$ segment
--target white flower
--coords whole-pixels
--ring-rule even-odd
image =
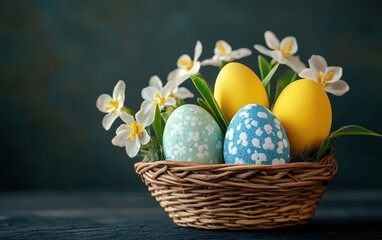
[[[181,142],[180,145],[176,144],[175,143],[174,150],[174,155],[182,155],[186,153],[186,146],[183,146]]]
[[[341,96],[349,91],[349,87],[346,82],[340,79],[342,76],[342,67],[328,67],[326,60],[321,56],[317,55],[313,55],[309,60],[309,68],[302,70],[299,74],[300,77],[318,82],[325,90],[325,91],[337,96]]]
[[[179,87],[180,84],[178,83],[181,81],[175,81],[174,83],[172,82],[167,82],[166,86],[167,84],[171,88],[170,91],[170,96],[176,99],[182,100],[188,98],[193,98],[194,96],[187,88],[183,87]],[[160,91],[162,91],[163,87],[163,86],[162,82],[158,76],[155,75],[151,77],[149,81],[149,86],[155,87],[156,88]]]
[[[258,153],[255,149],[255,151],[251,156],[251,160],[256,161],[254,162],[258,165],[261,165],[263,161],[266,161],[267,159],[266,155],[263,153]]]
[[[194,59],[192,60],[190,56],[186,54],[181,55],[178,60],[177,62],[177,66],[178,68],[170,72],[168,76],[168,81],[172,81],[174,80],[178,81],[179,85],[192,76],[198,74],[201,66],[201,64],[198,60],[202,52],[202,45],[200,41],[197,41],[195,48],[194,55]]]
[[[228,146],[228,150],[229,154],[234,155],[236,155],[237,151],[237,146],[236,148],[233,144],[233,142],[229,142]]]
[[[112,98],[111,96],[107,94],[103,94],[98,97],[96,104],[97,108],[102,112],[107,113],[104,117],[102,123],[102,124],[105,129],[105,130],[109,130],[113,123],[121,114],[123,110],[124,101],[125,97],[125,83],[122,79],[121,81],[120,79],[114,88]]]
[[[200,141],[200,133],[198,132],[189,132],[188,137],[189,135],[188,140],[189,141],[193,141],[197,142]]]
[[[283,158],[277,159],[279,158],[276,158],[272,160],[272,165],[283,164],[285,164],[285,160]]]
[[[275,148],[275,144],[273,143],[271,138],[270,137],[266,137],[265,140],[264,144],[262,146],[264,150],[269,150],[267,149],[272,150]]]
[[[266,44],[271,50],[266,48],[261,45],[254,45],[254,48],[258,51],[263,54],[272,57],[277,63],[284,64],[288,66],[293,70],[298,73],[305,68],[305,64],[300,61],[299,57],[293,55],[297,53],[298,47],[295,37],[290,36],[286,37],[280,42],[273,32],[269,31],[265,31],[265,38]]]
[[[134,117],[124,112],[120,114],[121,119],[127,124],[122,124],[116,131],[116,136],[112,140],[113,145],[121,147],[125,147],[126,152],[129,157],[132,158],[136,156],[141,146],[146,144],[149,142],[150,138],[145,128],[151,124],[150,121],[151,121],[150,116],[146,114],[143,110],[141,110],[135,114],[136,121]]]
[[[143,89],[141,93],[142,97],[144,100],[141,105],[141,109],[145,111],[150,117],[150,119],[154,120],[156,107],[157,105],[161,111],[165,106],[176,106],[176,102],[174,98],[169,95],[171,95],[171,91],[176,83],[175,81],[169,82],[162,88],[160,83],[161,83],[160,79],[156,76],[153,76],[150,80],[150,86]]]
[[[229,62],[249,56],[253,53],[252,52],[251,50],[246,48],[242,48],[232,51],[231,47],[227,42],[223,40],[220,40],[216,42],[216,43],[214,51],[214,55],[211,59],[207,59],[203,61],[202,61],[201,65],[203,66],[207,65],[218,66],[222,66],[223,62]]]

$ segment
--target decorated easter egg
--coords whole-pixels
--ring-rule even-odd
[[[257,75],[250,69],[241,63],[233,62],[224,66],[219,73],[215,83],[214,96],[219,106],[222,110],[229,122],[239,109],[248,104],[252,103],[261,105],[269,108],[269,100],[266,91]]]
[[[225,163],[230,164],[256,164],[260,165],[283,164],[289,161],[289,154],[290,154],[288,138],[283,127],[277,118],[266,108],[260,105],[254,104],[248,104],[238,111],[228,126],[224,141],[224,155]]]
[[[290,144],[291,152],[302,152],[304,149],[311,152],[318,150],[321,144],[327,137],[330,131],[332,120],[332,112],[329,98],[321,85],[311,80],[303,79],[294,82],[287,86],[281,93],[275,103],[272,111],[285,128]]]
[[[166,123],[163,135],[163,147],[164,155],[166,160],[181,161],[194,162],[204,164],[214,164],[223,163],[223,153],[222,148],[224,135],[216,121],[214,119],[206,110],[199,106],[190,104],[185,104],[173,111]]]

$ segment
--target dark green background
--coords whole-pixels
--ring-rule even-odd
[[[217,39],[224,39],[235,48],[246,47],[253,49],[255,43],[264,44],[263,33],[270,29],[281,38],[291,34],[297,38],[299,46],[299,54],[304,62],[313,54],[319,54],[325,57],[330,65],[341,65],[344,70],[343,78],[350,86],[351,91],[342,97],[330,96],[333,110],[333,130],[344,124],[358,124],[382,133],[381,119],[382,101],[381,90],[382,29],[381,4],[376,1],[235,1],[0,1],[0,96],[1,112],[0,121],[1,131],[0,190],[145,190],[138,176],[134,173],[133,164],[140,159],[129,159],[122,148],[112,147],[111,142],[117,124],[107,133],[101,126],[102,115],[95,107],[96,98],[103,92],[110,94],[118,79],[125,79],[127,87],[125,104],[138,111],[141,100],[140,92],[152,75],[158,74],[163,80],[175,66],[177,58],[184,53],[192,55],[196,40],[203,42],[204,50],[201,60],[212,56],[214,45]],[[337,140],[336,157],[341,169],[330,187],[337,188],[382,189],[382,139],[367,137],[351,137]],[[201,72],[213,83],[218,70],[212,67],[205,67]],[[242,61],[257,72],[257,54]],[[189,82],[185,85],[195,91]]]

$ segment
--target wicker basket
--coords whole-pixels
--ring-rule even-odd
[[[205,165],[191,163],[171,161],[162,161],[150,163],[139,162],[135,164],[135,170],[141,177],[143,182],[147,185],[148,189],[177,225],[202,229],[266,229],[303,224],[307,222],[312,218],[327,184],[331,181],[337,171],[337,164],[332,154],[325,157],[318,163],[291,163],[279,165],[241,165],[227,164]]]

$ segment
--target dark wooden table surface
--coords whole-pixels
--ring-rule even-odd
[[[7,239],[256,239],[382,239],[382,191],[327,191],[313,220],[308,224],[301,226],[272,230],[250,231],[212,231],[178,227],[172,221],[153,198],[147,193],[86,193],[82,192],[76,193],[0,193],[0,239]]]

